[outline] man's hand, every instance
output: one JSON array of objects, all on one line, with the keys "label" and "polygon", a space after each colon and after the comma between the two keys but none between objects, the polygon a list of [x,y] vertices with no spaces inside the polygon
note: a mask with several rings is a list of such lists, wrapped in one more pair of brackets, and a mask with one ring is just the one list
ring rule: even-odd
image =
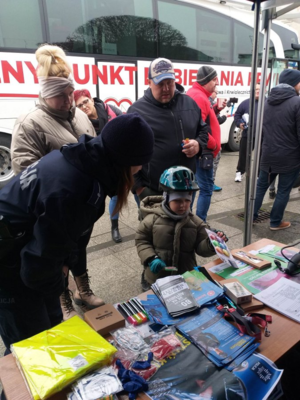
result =
[{"label": "man's hand", "polygon": [[188,140],[183,140],[183,147],[182,152],[189,158],[191,158],[198,154],[200,149],[199,144],[196,140],[192,139]]},{"label": "man's hand", "polygon": [[244,130],[244,128],[245,124],[243,123],[242,122],[239,126],[240,129],[243,130]]},{"label": "man's hand", "polygon": [[222,103],[220,106],[218,102],[218,110],[223,110],[227,105],[227,99],[223,99]]}]

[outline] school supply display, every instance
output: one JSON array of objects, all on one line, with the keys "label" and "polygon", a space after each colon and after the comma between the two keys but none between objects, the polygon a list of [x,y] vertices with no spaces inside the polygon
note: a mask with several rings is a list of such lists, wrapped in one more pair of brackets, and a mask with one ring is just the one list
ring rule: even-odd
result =
[{"label": "school supply display", "polygon": [[23,375],[24,376],[30,392],[34,400],[44,399],[66,387],[85,374],[100,367],[110,364],[117,349],[109,343],[89,326],[86,322],[76,316],[50,329],[25,340],[15,343],[11,347],[12,352]]}]

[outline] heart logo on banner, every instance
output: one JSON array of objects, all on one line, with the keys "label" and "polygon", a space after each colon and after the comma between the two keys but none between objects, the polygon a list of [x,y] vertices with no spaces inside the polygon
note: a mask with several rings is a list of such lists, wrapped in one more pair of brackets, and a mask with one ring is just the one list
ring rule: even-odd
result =
[{"label": "heart logo on banner", "polygon": [[[122,109],[125,106],[125,111],[132,105],[132,101],[130,99],[126,98],[122,99],[119,101],[114,98],[107,98],[105,101],[105,103],[113,102],[114,103],[119,107]],[[128,103],[127,109],[125,105],[126,103],[127,103]],[[123,107],[122,105],[123,103]]]}]

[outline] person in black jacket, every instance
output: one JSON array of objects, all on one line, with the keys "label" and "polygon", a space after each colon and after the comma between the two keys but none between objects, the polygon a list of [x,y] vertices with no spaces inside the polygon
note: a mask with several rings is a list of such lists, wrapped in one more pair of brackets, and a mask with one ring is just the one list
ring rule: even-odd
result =
[{"label": "person in black jacket", "polygon": [[291,189],[300,172],[300,100],[299,96],[300,86],[300,71],[296,70],[286,69],[279,75],[279,85],[274,87],[271,91],[265,105],[264,113],[263,128],[262,133],[263,135],[259,177],[257,183],[257,190],[254,208],[254,221],[258,216],[258,212],[262,204],[264,196],[269,186],[278,175],[278,185],[277,194],[270,215],[270,229],[274,231],[289,228],[292,223],[282,220],[285,209],[288,202]]},{"label": "person in black jacket", "polygon": [[158,58],[151,62],[148,75],[149,87],[142,98],[137,101],[128,109],[127,113],[137,112],[146,120],[151,127],[153,131],[155,139],[154,152],[150,163],[143,165],[142,169],[135,177],[135,190],[141,200],[147,196],[152,195],[162,195],[162,191],[158,188],[160,177],[163,171],[174,165],[179,165],[184,166],[196,172],[196,162],[204,146],[205,148],[208,138],[208,131],[207,126],[203,121],[201,117],[201,111],[195,102],[188,96],[178,91],[175,86],[175,74],[173,66],[170,60],[163,58]]},{"label": "person in black jacket", "polygon": [[[82,135],[77,143],[63,146],[60,151],[54,150],[30,166],[8,183],[0,192],[0,333],[8,355],[11,344],[32,336],[61,322],[62,316],[59,304],[59,297],[65,289],[65,277],[72,266],[79,261],[86,265],[86,247],[90,237],[93,224],[104,214],[106,197],[119,196],[116,208],[119,212],[125,204],[133,182],[133,175],[146,163],[150,161],[153,151],[154,138],[151,127],[137,114],[119,116],[105,126],[100,136],[93,138],[87,135]],[[52,312],[60,309],[60,314]]]},{"label": "person in black jacket", "polygon": [[[250,99],[246,99],[239,105],[235,113],[234,118],[235,125],[242,130],[242,136],[240,142],[238,164],[237,163],[235,182],[241,182],[244,174],[246,170],[246,161],[247,143],[248,125],[249,115]],[[260,83],[256,83],[255,90],[255,100],[254,123],[254,127],[253,131],[255,136],[255,131],[257,112],[257,108],[260,90]],[[254,141],[253,144],[254,147]]]},{"label": "person in black jacket", "polygon": [[[98,136],[106,124],[108,122],[119,115],[123,114],[121,110],[114,106],[110,104],[105,104],[103,101],[96,97],[92,99],[90,92],[86,89],[82,89],[74,91],[74,100],[77,107],[87,114],[93,125]],[[109,206],[109,210],[111,222],[111,229],[112,239],[117,243],[121,242],[122,238],[119,231],[119,226],[118,222],[119,218],[119,214],[114,212],[117,202],[117,198],[115,195],[110,201]]]}]

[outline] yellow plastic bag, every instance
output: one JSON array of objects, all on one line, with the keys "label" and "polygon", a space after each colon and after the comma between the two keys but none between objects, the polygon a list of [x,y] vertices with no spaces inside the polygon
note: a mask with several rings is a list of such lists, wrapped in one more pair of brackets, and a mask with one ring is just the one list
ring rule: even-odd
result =
[{"label": "yellow plastic bag", "polygon": [[76,316],[50,329],[25,340],[19,342],[12,345],[11,349],[26,380],[34,400],[45,399],[67,386],[88,372],[97,368],[110,364],[117,349],[108,342],[79,317]]}]

